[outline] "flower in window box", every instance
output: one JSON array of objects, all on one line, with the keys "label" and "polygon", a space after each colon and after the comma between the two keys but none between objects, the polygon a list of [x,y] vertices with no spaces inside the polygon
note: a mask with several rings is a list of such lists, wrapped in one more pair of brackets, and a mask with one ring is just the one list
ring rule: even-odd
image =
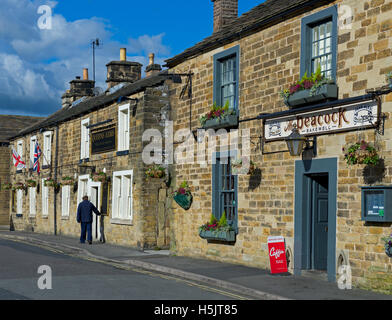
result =
[{"label": "flower in window box", "polygon": [[247,157],[240,157],[242,158],[236,160],[232,162],[232,172],[234,175],[245,174],[252,175],[254,172],[256,168],[256,167],[253,161],[249,160],[249,158]]},{"label": "flower in window box", "polygon": [[313,103],[321,101],[325,99],[337,99],[337,88],[336,83],[333,79],[329,79],[324,76],[321,71],[321,67],[319,66],[316,72],[311,74],[311,76],[307,76],[307,71],[300,80],[290,86],[289,89],[284,89],[280,94],[284,101],[287,106],[293,107],[309,103]]},{"label": "flower in window box", "polygon": [[192,203],[193,197],[191,193],[190,187],[189,187],[187,181],[183,181],[177,190],[175,190],[173,194],[173,198],[176,202],[178,204],[184,209],[187,210],[189,209]]},{"label": "flower in window box", "polygon": [[368,143],[363,140],[362,141],[354,144],[342,149],[345,153],[346,149],[347,151],[345,154],[345,159],[348,165],[363,164],[375,166],[380,162],[380,158],[375,148]]},{"label": "flower in window box", "polygon": [[37,182],[34,180],[30,180],[32,179],[26,181],[27,188],[28,187],[35,188],[37,186]]},{"label": "flower in window box", "polygon": [[224,211],[219,221],[215,218],[213,214],[211,214],[210,221],[203,225],[199,227],[199,236],[204,239],[220,241],[231,242],[235,241],[235,231],[232,226],[228,224],[226,217],[225,211]]},{"label": "flower in window box", "polygon": [[106,182],[107,178],[107,176],[105,172],[93,172],[90,176],[91,179],[95,182],[102,182],[102,183]]},{"label": "flower in window box", "polygon": [[199,118],[200,123],[203,128],[211,128],[219,126],[233,126],[238,123],[237,114],[235,110],[229,108],[229,100],[223,107],[217,106],[215,101],[209,112]]},{"label": "flower in window box", "polygon": [[154,178],[161,178],[165,177],[165,168],[162,167],[157,165],[153,165],[153,166],[148,167],[145,173],[147,177]]}]

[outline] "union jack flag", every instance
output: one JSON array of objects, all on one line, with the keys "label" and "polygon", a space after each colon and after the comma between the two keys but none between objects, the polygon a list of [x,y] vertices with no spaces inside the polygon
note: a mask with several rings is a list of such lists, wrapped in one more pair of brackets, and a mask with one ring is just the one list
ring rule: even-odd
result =
[{"label": "union jack flag", "polygon": [[38,141],[36,141],[34,153],[34,158],[33,171],[37,171],[38,174],[40,171],[39,159],[41,155],[41,150],[39,146]]}]

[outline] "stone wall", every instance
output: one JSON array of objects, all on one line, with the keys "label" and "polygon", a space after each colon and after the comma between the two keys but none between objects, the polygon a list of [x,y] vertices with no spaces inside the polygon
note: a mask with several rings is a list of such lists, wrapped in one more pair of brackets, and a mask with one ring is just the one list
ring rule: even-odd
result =
[{"label": "stone wall", "polygon": [[[60,124],[58,130],[58,142],[57,181],[61,183],[62,177],[68,176],[77,180],[82,175],[90,175],[91,169],[81,167],[80,159],[81,137],[81,121],[90,118],[90,125],[113,119],[109,124],[115,126],[117,136],[118,109],[119,105],[130,103],[130,147],[128,153],[118,155],[117,150],[109,152],[90,155],[89,161],[82,164],[95,168],[96,172],[106,171],[106,175],[112,180],[114,171],[133,170],[133,183],[132,187],[133,203],[133,219],[131,223],[123,223],[112,219],[112,187],[109,193],[109,215],[103,218],[106,242],[142,248],[167,247],[170,241],[169,222],[166,218],[169,214],[170,209],[166,205],[163,211],[158,209],[159,195],[166,192],[167,186],[163,183],[163,179],[147,179],[145,174],[146,166],[142,160],[143,146],[148,143],[142,141],[143,132],[149,128],[155,128],[163,132],[163,128],[157,120],[162,114],[170,110],[166,86],[152,88],[148,88],[143,92],[130,96],[131,99],[138,99],[138,103],[128,102],[114,103],[104,108],[98,109]],[[61,234],[78,237],[80,233],[80,226],[76,221],[76,216],[78,201],[78,188],[71,188],[70,212],[69,217],[62,217],[62,196],[61,187],[57,193],[53,188],[49,188],[49,214],[46,218],[42,216],[42,184],[36,201],[37,213],[35,217],[29,217],[29,195],[24,196],[24,210],[22,218],[12,214],[16,230],[32,229],[36,232],[53,234],[56,226],[57,234]],[[25,181],[31,177],[40,182],[44,178],[55,178],[56,148],[56,127],[53,127],[52,160],[50,168],[43,169],[40,175],[27,170],[22,173],[17,174],[13,172],[13,181]],[[30,135],[23,137],[26,148],[24,155],[29,155],[29,145]],[[41,146],[43,142],[43,136],[39,133],[34,133],[38,138]],[[10,142],[16,145],[18,139]],[[166,222],[162,224],[158,216]],[[54,211],[56,200],[56,214]]]},{"label": "stone wall", "polygon": [[0,225],[9,225],[9,206],[10,190],[4,190],[4,184],[9,182],[9,171],[11,159],[11,154],[10,149],[6,146],[0,146],[0,182],[1,186],[0,191]]},{"label": "stone wall", "polygon": [[[211,214],[211,165],[203,167],[197,164],[175,165],[177,184],[184,180],[190,182],[195,202],[189,211],[185,212],[174,205],[174,219],[175,249],[178,254],[213,259],[265,268],[269,268],[267,249],[267,236],[282,235],[293,250],[294,234],[294,166],[296,158],[282,151],[288,149],[284,142],[266,143],[265,156],[261,154],[259,138],[262,134],[261,120],[240,123],[240,129],[250,128],[252,147],[251,158],[262,171],[258,181],[253,181],[247,176],[239,176],[238,201],[238,233],[235,245],[210,244],[198,236],[198,227],[208,221]],[[378,267],[387,272],[391,271],[390,259],[385,255],[381,237],[390,234],[391,223],[372,224],[361,221],[361,197],[360,186],[379,184],[391,185],[392,179],[392,94],[382,97],[382,112],[387,116],[384,134],[377,134],[372,129],[318,136],[318,158],[338,157],[337,242],[336,251],[344,250],[351,266],[354,282],[359,282],[371,267]],[[287,110],[279,93],[300,77],[301,18],[333,5],[329,4],[255,33],[225,46],[197,56],[173,68],[173,72],[194,72],[193,91],[192,130],[199,128],[198,118],[207,112],[213,101],[213,55],[236,45],[240,45],[239,111],[241,119],[251,118],[263,113],[271,113]],[[392,0],[354,1],[336,1],[337,6],[347,5],[352,9],[353,20],[351,29],[339,29],[337,80],[340,98],[352,97],[366,94],[366,90],[386,85],[385,74],[392,69],[391,43],[392,39]],[[385,169],[369,170],[360,165],[347,167],[342,149],[346,144],[362,139],[376,143],[384,162]],[[172,84],[172,99],[174,131],[188,126],[189,102],[178,99],[182,86]]]}]

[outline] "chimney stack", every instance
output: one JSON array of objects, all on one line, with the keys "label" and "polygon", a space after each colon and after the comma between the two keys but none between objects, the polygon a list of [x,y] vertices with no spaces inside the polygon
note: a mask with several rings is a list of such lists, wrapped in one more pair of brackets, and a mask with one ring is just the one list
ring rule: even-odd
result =
[{"label": "chimney stack", "polygon": [[72,105],[73,102],[84,97],[94,96],[93,90],[95,86],[95,81],[88,79],[88,69],[84,67],[83,72],[83,79],[79,76],[70,82],[70,89],[65,92],[62,97],[62,108]]},{"label": "chimney stack", "polygon": [[113,61],[107,64],[107,78],[106,82],[108,83],[108,88],[110,88],[121,83],[125,82],[132,83],[141,79],[141,70],[142,64],[135,62],[130,62],[126,60],[126,49],[121,47],[120,52],[120,61]]},{"label": "chimney stack", "polygon": [[238,0],[211,0],[214,4],[213,28],[214,33],[219,31],[238,17]]},{"label": "chimney stack", "polygon": [[146,73],[146,77],[149,77],[154,75],[158,73],[162,70],[161,66],[159,64],[155,64],[154,61],[154,57],[155,57],[154,53],[150,53],[149,56],[149,64],[146,68],[145,73]]}]

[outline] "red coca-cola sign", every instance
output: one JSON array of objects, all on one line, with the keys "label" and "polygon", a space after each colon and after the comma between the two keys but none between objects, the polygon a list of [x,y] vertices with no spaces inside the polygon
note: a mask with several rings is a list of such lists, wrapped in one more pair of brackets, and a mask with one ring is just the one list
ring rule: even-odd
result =
[{"label": "red coca-cola sign", "polygon": [[284,273],[288,271],[287,268],[287,263],[285,251],[285,246],[284,237],[280,236],[275,236],[273,237],[268,237],[268,249],[270,261],[271,273],[273,274],[280,273]]}]

